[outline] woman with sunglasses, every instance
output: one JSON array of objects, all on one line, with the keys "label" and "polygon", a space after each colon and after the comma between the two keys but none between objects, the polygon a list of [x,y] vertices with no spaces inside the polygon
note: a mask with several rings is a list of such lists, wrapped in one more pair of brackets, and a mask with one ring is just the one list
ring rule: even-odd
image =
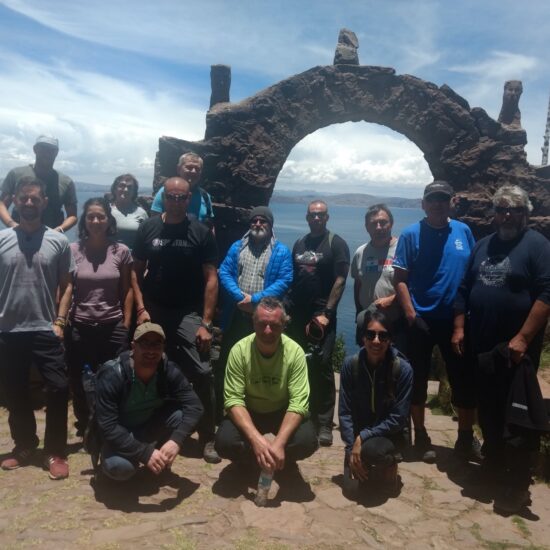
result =
[{"label": "woman with sunglasses", "polygon": [[344,491],[351,495],[354,484],[350,480],[359,480],[359,487],[367,483],[392,492],[398,489],[397,463],[400,459],[400,452],[407,443],[406,429],[408,422],[412,385],[412,369],[406,358],[391,345],[391,325],[384,313],[377,311],[368,311],[365,316],[363,331],[363,346],[357,355],[346,358],[341,372],[339,402],[339,420],[342,439],[346,445],[344,469]]},{"label": "woman with sunglasses", "polygon": [[112,198],[111,209],[112,214],[116,221],[117,227],[117,241],[126,245],[130,250],[133,248],[137,231],[142,222],[148,218],[147,212],[137,204],[137,199],[139,188],[138,180],[131,174],[123,174],[116,177],[111,187],[111,194]]},{"label": "woman with sunglasses", "polygon": [[76,418],[77,435],[83,435],[87,426],[89,412],[82,384],[82,375],[87,364],[93,371],[101,364],[117,356],[128,347],[128,329],[131,319],[132,305],[132,296],[130,292],[130,278],[132,259],[128,246],[116,242],[117,227],[108,201],[102,197],[88,199],[84,205],[82,215],[79,220],[79,241],[70,245],[77,268],[73,276],[73,301],[69,316],[70,323],[65,333],[66,355],[73,397],[73,407]]}]

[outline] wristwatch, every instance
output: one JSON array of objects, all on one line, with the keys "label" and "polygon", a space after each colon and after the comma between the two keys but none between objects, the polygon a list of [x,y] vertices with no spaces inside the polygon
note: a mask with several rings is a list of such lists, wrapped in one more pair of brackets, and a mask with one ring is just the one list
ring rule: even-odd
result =
[{"label": "wristwatch", "polygon": [[208,323],[206,323],[203,321],[201,321],[201,326],[211,333],[213,332],[213,324],[212,322]]}]

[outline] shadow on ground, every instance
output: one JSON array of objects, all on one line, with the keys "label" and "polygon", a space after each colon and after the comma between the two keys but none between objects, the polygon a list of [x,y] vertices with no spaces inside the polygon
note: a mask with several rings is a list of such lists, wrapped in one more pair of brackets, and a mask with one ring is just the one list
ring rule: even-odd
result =
[{"label": "shadow on ground", "polygon": [[[157,512],[171,510],[194,493],[201,484],[193,482],[170,471],[163,472],[160,476],[155,476],[142,468],[132,479],[124,482],[118,482],[108,479],[103,473],[97,473],[91,478],[90,483],[94,491],[96,501],[104,504],[107,508],[127,512]],[[140,502],[140,497],[150,497],[155,495],[155,502]]]}]

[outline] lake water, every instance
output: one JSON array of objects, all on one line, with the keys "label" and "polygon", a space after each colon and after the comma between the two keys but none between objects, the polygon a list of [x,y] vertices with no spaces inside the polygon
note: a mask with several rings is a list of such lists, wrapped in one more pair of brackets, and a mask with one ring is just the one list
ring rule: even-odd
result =
[{"label": "lake water", "polygon": [[[364,226],[364,218],[366,207],[340,206],[329,206],[330,219],[328,226],[333,233],[337,233],[347,242],[352,256],[358,247],[369,239]],[[306,204],[290,204],[273,202],[270,206],[273,212],[275,220],[274,224],[276,237],[291,249],[295,241],[309,231],[305,218]],[[355,351],[355,307],[353,297],[353,280],[348,276],[346,288],[338,309],[338,332],[344,335],[347,352],[351,353]],[[403,228],[417,221],[423,217],[423,210],[414,208],[392,208],[394,219],[393,234],[398,237]],[[85,201],[92,196],[98,196],[97,191],[78,192],[79,213]],[[77,233],[74,227],[67,235],[70,240],[75,240]]]}]

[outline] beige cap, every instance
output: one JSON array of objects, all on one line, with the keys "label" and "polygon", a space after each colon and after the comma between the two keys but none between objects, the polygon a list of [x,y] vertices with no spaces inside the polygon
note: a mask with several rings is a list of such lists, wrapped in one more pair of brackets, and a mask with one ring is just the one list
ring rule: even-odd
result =
[{"label": "beige cap", "polygon": [[166,340],[165,334],[161,326],[157,324],[150,322],[145,322],[137,327],[134,333],[134,341],[137,341],[145,335],[152,332],[158,334],[165,340]]}]

